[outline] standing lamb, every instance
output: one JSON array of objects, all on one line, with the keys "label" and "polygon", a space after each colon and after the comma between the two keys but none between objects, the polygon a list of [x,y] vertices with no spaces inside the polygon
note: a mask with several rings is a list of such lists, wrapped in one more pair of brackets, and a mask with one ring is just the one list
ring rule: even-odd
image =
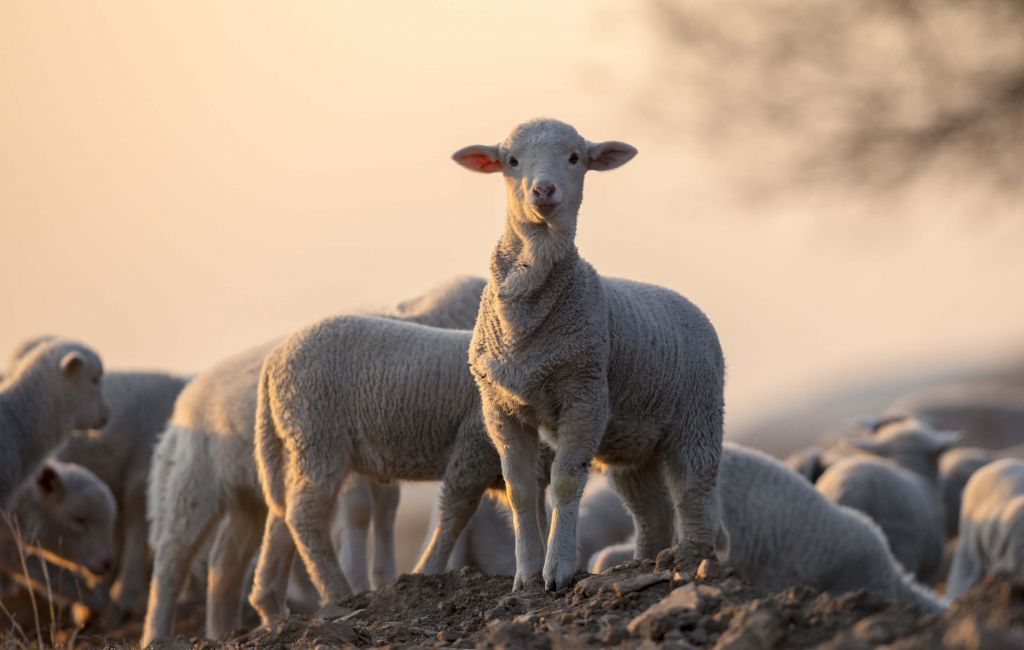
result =
[{"label": "standing lamb", "polygon": [[102,384],[103,366],[99,356],[90,348],[79,343],[53,339],[36,346],[18,362],[0,384],[0,510],[6,509],[10,498],[21,483],[35,471],[45,458],[69,437],[74,428],[101,428],[108,420],[108,409],[103,399]]},{"label": "standing lamb", "polygon": [[884,532],[895,557],[922,582],[933,585],[940,576],[945,538],[945,511],[940,497],[937,474],[939,456],[959,441],[958,433],[938,432],[917,419],[903,419],[883,426],[874,436],[844,441],[850,448],[870,455],[851,455],[836,462],[825,471],[816,483],[817,489],[832,501],[861,511],[877,523]]},{"label": "standing lamb", "polygon": [[[636,519],[638,557],[652,557],[671,544],[673,512],[683,565],[693,565],[712,553],[720,518],[715,485],[722,441],[724,362],[713,325],[695,305],[672,291],[651,285],[602,277],[579,254],[574,240],[586,171],[615,169],[632,159],[637,149],[620,142],[590,143],[563,122],[543,118],[519,125],[500,146],[468,146],[453,154],[454,161],[476,172],[503,172],[507,193],[506,228],[491,256],[490,278],[485,289],[468,359],[480,392],[487,431],[499,451],[515,524],[517,570],[513,588],[518,590],[543,569],[544,588],[558,591],[568,585],[576,566],[576,522],[580,500],[593,459],[607,467],[607,474]],[[552,478],[553,515],[545,560],[544,541],[535,516],[538,435],[556,449]]]},{"label": "standing lamb", "polygon": [[[133,619],[145,612],[149,573],[149,550],[147,544],[146,501],[145,493],[151,458],[158,434],[163,430],[172,412],[176,398],[186,384],[185,378],[157,372],[127,372],[109,371],[104,375],[104,397],[109,407],[109,419],[103,429],[77,431],[57,453],[59,460],[80,465],[90,470],[108,485],[118,505],[117,532],[117,571],[111,573],[107,581],[124,617]],[[22,343],[13,355],[13,364],[38,345],[55,339],[51,336],[41,336]]]},{"label": "standing lamb", "polygon": [[964,489],[971,476],[982,467],[996,459],[994,453],[988,450],[974,447],[958,447],[947,451],[939,458],[939,488],[944,510],[946,537],[951,540],[958,536],[961,503]]},{"label": "standing lamb", "polygon": [[[296,546],[323,603],[340,601],[350,594],[349,585],[332,552],[329,533],[330,510],[343,481],[352,471],[380,480],[442,480],[442,510],[440,526],[414,571],[426,573],[442,573],[456,541],[487,488],[503,489],[500,460],[484,430],[477,393],[465,361],[471,333],[364,316],[344,316],[323,320],[291,336],[268,355],[261,371],[256,422],[256,457],[269,513],[250,600],[266,624],[286,615],[282,597],[293,550]],[[532,517],[544,517],[543,502],[536,502]]]},{"label": "standing lamb", "polygon": [[1002,459],[980,468],[969,480],[964,491],[959,529],[960,533],[947,584],[947,594],[954,599],[959,598],[987,573],[1002,573],[1011,574],[1024,570],[1024,460]]},{"label": "standing lamb", "polygon": [[42,571],[43,560],[29,556],[23,568],[17,549],[17,543],[44,550],[50,556],[58,558],[63,562],[81,567],[99,577],[109,572],[114,549],[113,536],[116,508],[113,496],[107,486],[89,470],[77,465],[50,460],[44,463],[32,480],[24,483],[14,495],[12,514],[20,534],[20,541],[15,538],[5,522],[0,522],[0,565],[5,573],[63,604],[82,602],[95,613],[100,613],[106,603],[104,597],[77,583],[69,585],[57,578],[57,566],[50,567],[51,574],[47,577]]},{"label": "standing lamb", "polygon": [[[758,451],[728,443],[723,448],[719,478],[724,524],[729,532],[727,543],[715,550],[722,564],[733,566],[742,577],[765,589],[780,590],[803,584],[833,593],[862,590],[888,598],[913,603],[925,612],[939,611],[945,605],[932,591],[916,583],[902,568],[892,554],[878,526],[860,512],[831,502],[797,474],[781,463]],[[592,570],[602,570],[622,559],[621,546],[607,549],[595,557]]]},{"label": "standing lamb", "polygon": [[[277,345],[276,341],[231,357],[196,377],[178,397],[173,415],[154,453],[147,497],[151,543],[155,556],[142,644],[173,634],[176,601],[193,559],[211,532],[215,532],[207,571],[218,579],[208,581],[206,636],[214,639],[240,626],[244,578],[259,543],[266,512],[256,468],[253,443],[258,379],[265,355]],[[398,485],[377,485],[355,475],[346,485],[340,513],[349,524],[341,527],[345,537],[341,544],[345,572],[359,590],[369,589],[365,555],[357,558],[354,549],[365,548],[365,528],[372,507],[375,530],[373,568],[376,587],[383,585],[395,576],[393,514],[397,504]],[[470,327],[475,320],[484,280],[472,277],[458,277],[390,311],[389,317],[448,327]]]}]

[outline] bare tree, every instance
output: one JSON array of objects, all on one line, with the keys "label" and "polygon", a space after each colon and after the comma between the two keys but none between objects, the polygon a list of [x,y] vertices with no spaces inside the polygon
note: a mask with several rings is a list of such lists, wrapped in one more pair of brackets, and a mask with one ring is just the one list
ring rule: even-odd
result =
[{"label": "bare tree", "polygon": [[715,138],[756,134],[785,144],[799,173],[870,184],[879,188],[895,188],[935,168],[975,176],[1002,188],[1019,192],[1024,176],[1024,0],[652,0],[652,16],[660,35],[659,75],[677,95],[660,105],[671,109],[673,101],[695,109],[703,131]]}]

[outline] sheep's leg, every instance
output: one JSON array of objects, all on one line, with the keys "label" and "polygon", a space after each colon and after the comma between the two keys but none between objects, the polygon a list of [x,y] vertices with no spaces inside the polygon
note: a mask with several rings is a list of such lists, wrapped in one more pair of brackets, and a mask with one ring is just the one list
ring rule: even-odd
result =
[{"label": "sheep's leg", "polygon": [[372,519],[374,532],[372,582],[373,587],[378,589],[394,580],[398,573],[396,562],[396,545],[395,522],[401,495],[399,482],[379,483],[374,480],[371,484],[373,511]]},{"label": "sheep's leg", "polygon": [[370,479],[353,473],[343,485],[338,499],[337,518],[339,545],[338,554],[344,574],[355,593],[362,593],[370,590],[367,562],[368,556],[367,540],[373,506]]},{"label": "sheep's leg", "polygon": [[212,639],[220,639],[227,633],[241,627],[242,617],[242,601],[245,579],[251,560],[259,545],[260,537],[260,516],[242,509],[229,511],[227,518],[220,524],[209,554],[206,604],[206,637]]},{"label": "sheep's leg", "polygon": [[489,406],[486,395],[482,393],[484,417],[488,434],[500,456],[502,473],[513,517],[516,554],[516,574],[513,585],[514,590],[523,589],[527,582],[542,571],[544,563],[544,544],[538,520],[538,499],[537,462],[539,451],[539,438],[535,431],[514,420],[497,408]]},{"label": "sheep's leg", "polygon": [[118,517],[123,520],[121,553],[116,588],[116,597],[122,616],[133,619],[145,612],[146,602],[146,586],[148,570],[148,551],[145,506],[145,484],[129,491],[133,495],[126,502],[123,512]]},{"label": "sheep's leg", "polygon": [[947,597],[954,600],[960,597],[982,578],[984,574],[984,568],[978,557],[978,548],[964,537],[977,534],[970,526],[978,525],[971,523],[960,527],[961,538],[958,543],[954,554],[946,583],[947,587],[946,592]]},{"label": "sheep's leg", "polygon": [[264,531],[249,601],[260,616],[263,625],[270,625],[288,616],[287,602],[287,584],[294,556],[294,545],[290,530],[282,517],[271,512],[266,517]]},{"label": "sheep's leg", "polygon": [[417,573],[438,574],[445,571],[455,544],[479,505],[480,499],[486,489],[486,484],[459,483],[457,479],[466,477],[457,476],[450,464],[441,490],[440,519],[429,544],[413,572]]},{"label": "sheep's leg", "polygon": [[675,508],[676,540],[679,546],[679,554],[677,559],[685,570],[692,572],[703,558],[714,558],[714,544],[721,527],[721,512],[717,482],[721,445],[720,440],[717,448],[712,444],[682,444],[683,436],[677,436],[678,444],[671,446],[664,460],[664,469],[667,485]]},{"label": "sheep's leg", "polygon": [[[155,639],[173,636],[177,600],[190,569],[193,559],[212,528],[212,523],[218,512],[211,509],[196,510],[204,501],[185,491],[170,492],[174,485],[167,485],[168,494],[173,495],[169,507],[170,512],[160,513],[166,528],[174,527],[173,535],[168,532],[158,543],[155,552],[153,572],[150,583],[149,597],[141,642],[143,648]],[[196,477],[192,476],[184,485],[193,485]]]},{"label": "sheep's leg", "polygon": [[557,438],[557,447],[551,471],[552,520],[543,572],[545,588],[549,591],[557,591],[569,586],[576,564],[577,542],[577,524],[580,501],[588,478],[591,461],[606,427],[606,418],[596,417],[592,409],[575,409],[564,412],[558,425]]},{"label": "sheep's leg", "polygon": [[644,465],[632,467],[610,467],[607,474],[612,484],[633,516],[635,529],[635,558],[654,559],[661,550],[672,545],[673,527],[673,505],[666,488],[660,465],[655,461],[650,461]]},{"label": "sheep's leg", "polygon": [[[292,457],[287,484],[286,502],[287,508],[285,517],[296,547],[320,595],[322,605],[337,602],[350,596],[352,592],[343,572],[331,541],[330,528],[331,518],[336,505],[338,491],[348,472],[344,460],[336,464],[327,462],[319,454],[314,458],[297,454]],[[324,431],[324,435],[336,435],[332,432]]]}]

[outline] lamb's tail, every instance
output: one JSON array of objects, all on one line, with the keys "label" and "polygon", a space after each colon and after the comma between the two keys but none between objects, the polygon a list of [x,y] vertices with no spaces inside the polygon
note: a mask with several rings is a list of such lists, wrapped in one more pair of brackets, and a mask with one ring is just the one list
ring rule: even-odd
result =
[{"label": "lamb's tail", "polygon": [[267,358],[261,371],[259,380],[255,424],[255,455],[257,462],[258,474],[267,506],[273,514],[283,517],[285,513],[285,479],[284,475],[285,453],[283,442],[278,434],[271,405],[269,388],[270,376],[268,368],[271,362],[272,355]]}]

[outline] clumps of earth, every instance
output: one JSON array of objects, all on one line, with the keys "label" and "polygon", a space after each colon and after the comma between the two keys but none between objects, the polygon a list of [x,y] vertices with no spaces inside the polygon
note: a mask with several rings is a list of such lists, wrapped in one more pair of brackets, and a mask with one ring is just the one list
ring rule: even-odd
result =
[{"label": "clumps of earth", "polygon": [[[235,648],[254,649],[380,647],[407,648],[559,649],[596,647],[743,650],[810,648],[837,650],[936,648],[967,649],[1024,648],[1024,574],[1008,578],[989,577],[942,613],[923,617],[911,608],[860,592],[834,596],[799,587],[771,593],[749,585],[726,569],[705,562],[692,577],[650,561],[630,561],[598,575],[579,574],[573,588],[553,595],[538,586],[512,593],[510,577],[487,575],[469,568],[439,576],[405,575],[378,591],[354,597],[313,614],[295,615],[273,626],[235,633],[218,642],[180,636],[153,644],[154,650]],[[109,647],[109,639],[79,635],[75,647]]]}]

